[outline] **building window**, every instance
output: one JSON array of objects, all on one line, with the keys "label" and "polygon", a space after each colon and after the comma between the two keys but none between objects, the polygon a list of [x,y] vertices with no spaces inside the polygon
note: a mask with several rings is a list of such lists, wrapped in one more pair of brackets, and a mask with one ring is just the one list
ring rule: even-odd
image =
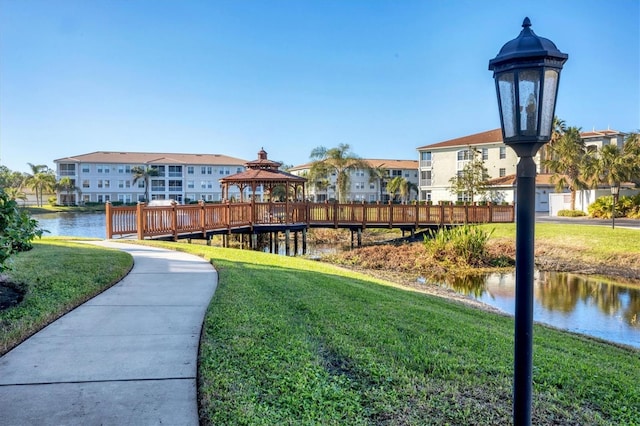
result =
[{"label": "building window", "polygon": [[237,167],[236,172],[237,173],[241,173],[243,170],[243,168],[241,167]]},{"label": "building window", "polygon": [[457,152],[457,160],[460,161],[468,161],[472,159],[472,153],[470,150],[466,149],[467,150],[461,150]]},{"label": "building window", "polygon": [[355,182],[355,189],[358,190],[364,190],[365,188],[365,183],[363,182]]},{"label": "building window", "polygon": [[86,164],[83,164],[81,167],[82,174],[83,173],[90,173],[90,165]]},{"label": "building window", "polygon": [[369,202],[375,202],[376,200],[376,198],[377,196],[373,194],[370,194],[369,197]]},{"label": "building window", "polygon": [[124,180],[119,180],[118,183],[118,188],[124,188]]},{"label": "building window", "polygon": [[155,179],[151,180],[151,190],[154,191],[165,191],[165,181],[163,180],[158,180]]},{"label": "building window", "polygon": [[430,170],[426,171],[421,171],[421,180],[420,185],[425,186],[431,186],[432,184],[432,172],[433,171]]},{"label": "building window", "polygon": [[375,183],[370,183],[370,185],[369,185],[371,190],[375,189]]},{"label": "building window", "polygon": [[194,174],[194,166],[187,166],[187,174],[192,175]]},{"label": "building window", "polygon": [[471,200],[471,194],[468,192],[458,192],[457,195],[457,201],[464,202],[470,202]]},{"label": "building window", "polygon": [[129,165],[119,165],[118,168],[118,173],[121,174],[125,173],[127,174],[131,173],[131,166]]},{"label": "building window", "polygon": [[201,181],[201,189],[206,189],[206,181]]},{"label": "building window", "polygon": [[88,194],[83,194],[82,199],[82,201],[86,203],[87,202],[91,202],[91,196]]},{"label": "building window", "polygon": [[503,146],[501,147],[500,148],[500,154],[499,158],[501,159],[505,159],[506,157],[506,148],[507,147]]},{"label": "building window", "polygon": [[75,169],[75,164],[59,164],[59,175],[62,176],[74,176],[76,168]]},{"label": "building window", "polygon": [[165,177],[165,166],[151,166],[151,168],[156,170],[157,172],[157,177]]},{"label": "building window", "polygon": [[82,188],[90,188],[90,181],[87,179],[86,179],[82,181]]},{"label": "building window", "polygon": [[481,153],[482,151],[482,160],[484,161],[488,160],[488,148],[482,148]]},{"label": "building window", "polygon": [[194,189],[195,187],[194,181],[192,180],[188,180],[187,183],[187,188],[190,189]]},{"label": "building window", "polygon": [[182,177],[182,166],[170,166],[169,165],[168,170],[169,177]]},{"label": "building window", "polygon": [[138,182],[138,188],[145,188],[145,181],[144,179],[140,179],[136,182]]},{"label": "building window", "polygon": [[432,195],[431,191],[423,191],[425,190],[421,191],[421,199],[425,201],[431,201],[432,199]]},{"label": "building window", "polygon": [[357,169],[355,172],[355,176],[358,177],[364,177],[365,175],[365,171],[361,169]]},{"label": "building window", "polygon": [[506,169],[504,168],[500,168],[499,171],[499,177],[503,177],[506,176]]},{"label": "building window", "polygon": [[432,165],[432,153],[429,151],[425,152],[421,152],[420,155],[420,166],[423,167],[431,167]]},{"label": "building window", "polygon": [[171,192],[181,192],[182,190],[182,181],[180,180],[169,180],[168,184],[170,193]]},{"label": "building window", "polygon": [[392,170],[391,172],[391,176],[394,177],[401,177],[402,175],[402,170]]},{"label": "building window", "polygon": [[127,203],[131,203],[132,198],[131,194],[118,194],[118,201],[120,202]]}]

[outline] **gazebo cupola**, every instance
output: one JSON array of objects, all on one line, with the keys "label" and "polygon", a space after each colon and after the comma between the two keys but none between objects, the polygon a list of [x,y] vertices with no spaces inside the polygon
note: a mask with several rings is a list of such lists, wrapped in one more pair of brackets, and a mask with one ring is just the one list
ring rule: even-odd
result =
[{"label": "gazebo cupola", "polygon": [[[238,187],[240,191],[241,197],[240,201],[244,201],[244,190],[250,187],[252,199],[255,199],[255,194],[258,187],[262,186],[264,193],[270,196],[274,188],[280,186],[284,186],[287,194],[293,194],[293,200],[298,199],[301,192],[302,199],[305,199],[305,188],[306,179],[278,169],[283,163],[269,160],[266,151],[262,148],[258,153],[258,159],[245,163],[246,170],[240,173],[221,179],[222,195],[224,200],[228,200],[228,192],[229,186],[234,185]],[[289,201],[288,195],[285,202]]]}]

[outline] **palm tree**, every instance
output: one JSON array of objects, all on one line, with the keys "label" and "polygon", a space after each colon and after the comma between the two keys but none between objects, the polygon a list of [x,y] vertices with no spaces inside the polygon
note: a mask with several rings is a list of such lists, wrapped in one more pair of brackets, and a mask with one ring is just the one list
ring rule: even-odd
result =
[{"label": "palm tree", "polygon": [[144,182],[145,196],[144,198],[145,202],[149,202],[149,194],[150,178],[153,177],[158,176],[158,169],[147,166],[146,167],[140,166],[135,166],[131,168],[131,172],[133,176],[132,184],[136,184],[137,182],[141,180]]},{"label": "palm tree", "polygon": [[339,144],[338,147],[328,149],[324,147],[318,147],[312,150],[310,157],[313,161],[310,171],[310,174],[315,182],[315,177],[326,178],[330,175],[335,174],[336,178],[336,188],[339,202],[345,202],[350,181],[350,174],[357,170],[370,170],[369,164],[364,160],[360,158],[352,152],[348,144]]},{"label": "palm tree", "polygon": [[575,201],[577,190],[583,189],[587,188],[586,175],[593,157],[580,136],[581,129],[576,127],[569,127],[563,135],[556,141],[549,145],[548,149],[549,157],[544,160],[543,164],[552,173],[551,182],[555,184],[555,188],[556,192],[561,192],[567,187],[571,192],[571,209],[575,211]]},{"label": "palm tree", "polygon": [[418,193],[418,187],[412,182],[401,176],[397,176],[390,181],[387,186],[387,191],[395,196],[395,193],[398,192],[403,203],[407,202],[410,196],[412,190]]},{"label": "palm tree", "polygon": [[[70,198],[71,192],[75,191],[79,189],[71,178],[67,176],[61,178],[59,182],[56,185],[56,189],[60,191],[65,191],[66,195],[64,204],[70,204]],[[75,204],[75,199],[74,202]]]},{"label": "palm tree", "polygon": [[369,173],[369,183],[377,183],[379,192],[378,195],[378,201],[382,201],[383,190],[385,181],[389,178],[389,171],[383,167],[384,163],[376,167],[370,167],[368,171]]},{"label": "palm tree", "polygon": [[616,145],[606,145],[601,148],[593,160],[588,164],[587,175],[589,177],[594,188],[601,184],[612,187],[619,186],[622,182],[636,181],[640,179],[640,144],[638,140],[637,134],[630,134],[622,148]]},{"label": "palm tree", "polygon": [[55,176],[52,170],[45,165],[35,165],[31,163],[27,163],[31,169],[32,174],[28,174],[25,180],[25,184],[29,187],[34,190],[36,197],[36,203],[40,208],[42,205],[42,199],[44,191],[52,191],[55,187]]},{"label": "palm tree", "polygon": [[546,160],[550,159],[550,147],[562,137],[567,129],[565,121],[555,116],[552,123],[552,130],[551,137],[549,143],[544,145],[540,150],[540,154],[539,154],[541,165],[541,173],[550,173],[549,169],[545,166]]}]

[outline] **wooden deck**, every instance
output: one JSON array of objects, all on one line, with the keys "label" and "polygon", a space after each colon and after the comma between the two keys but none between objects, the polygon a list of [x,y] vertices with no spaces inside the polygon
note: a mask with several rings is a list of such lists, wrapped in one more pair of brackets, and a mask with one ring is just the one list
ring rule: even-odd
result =
[{"label": "wooden deck", "polygon": [[201,204],[152,207],[140,202],[137,206],[123,206],[115,207],[107,202],[106,215],[106,236],[110,239],[116,236],[135,236],[139,239],[170,238],[177,240],[181,238],[208,238],[212,235],[238,233],[251,234],[286,231],[297,231],[315,227],[330,228],[345,228],[353,230],[368,228],[397,228],[414,231],[418,229],[465,223],[495,223],[514,222],[514,205],[430,205],[309,203],[259,203],[255,202],[239,203]]}]

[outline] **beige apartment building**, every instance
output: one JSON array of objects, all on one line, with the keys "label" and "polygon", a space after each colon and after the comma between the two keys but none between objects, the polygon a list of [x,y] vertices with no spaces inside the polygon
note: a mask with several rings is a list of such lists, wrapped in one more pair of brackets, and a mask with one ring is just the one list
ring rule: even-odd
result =
[{"label": "beige apartment building", "polygon": [[[479,150],[490,177],[491,190],[485,196],[486,201],[511,203],[515,201],[515,176],[518,159],[514,151],[503,144],[501,128],[428,145],[417,148],[419,157],[419,177],[420,201],[430,201],[436,203],[443,201],[469,201],[469,194],[461,193],[452,194],[450,179],[463,169],[473,156],[469,149]],[[550,175],[541,173],[539,154],[534,158],[539,173],[536,179],[536,212],[549,212],[549,194],[554,192],[554,186],[550,179]],[[582,132],[581,136],[586,145],[600,147],[610,144],[622,145],[626,134],[613,130],[594,131]]]},{"label": "beige apartment building", "polygon": [[[154,168],[158,172],[158,176],[151,177],[149,184],[149,200],[174,200],[179,203],[186,203],[199,200],[210,201],[222,201],[222,190],[219,179],[245,170],[245,160],[218,154],[143,153],[137,152],[118,152],[100,151],[54,160],[58,181],[64,177],[69,177],[76,189],[69,191],[58,191],[57,200],[59,204],[82,204],[88,202],[117,202],[130,203],[145,200],[145,181],[141,179],[134,183],[132,168],[138,166]],[[229,197],[239,197],[239,193],[231,192]]]},{"label": "beige apartment building", "polygon": [[[367,170],[354,170],[350,175],[350,189],[346,197],[348,202],[387,202],[393,198],[387,191],[386,186],[389,181],[396,177],[402,177],[417,187],[418,183],[418,162],[414,160],[368,159],[364,159],[370,167],[384,170],[385,174],[382,179],[372,178]],[[333,174],[328,177],[329,184],[326,189],[320,189],[309,183],[307,190],[308,198],[315,202],[331,201],[337,199],[337,193],[335,187],[337,175]],[[313,163],[309,163],[296,166],[287,171],[298,176],[307,176]],[[411,191],[409,201],[416,200],[418,195],[415,191]]]}]

